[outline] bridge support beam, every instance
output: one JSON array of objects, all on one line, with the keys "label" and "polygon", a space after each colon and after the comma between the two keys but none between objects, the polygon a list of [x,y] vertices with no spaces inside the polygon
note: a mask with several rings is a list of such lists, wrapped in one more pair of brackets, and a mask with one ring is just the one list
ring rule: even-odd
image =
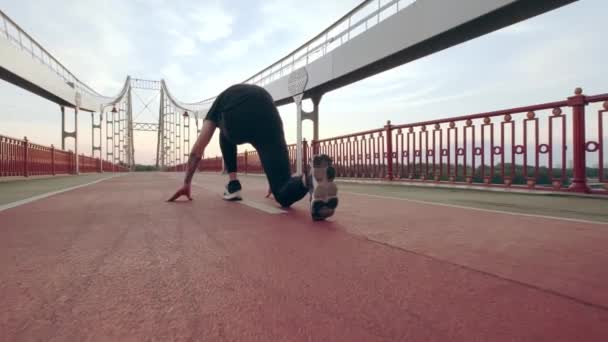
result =
[{"label": "bridge support beam", "polygon": [[126,157],[128,166],[131,171],[135,171],[134,148],[134,142],[133,119],[133,115],[132,92],[132,87],[129,87],[127,98],[127,105],[126,118],[127,122],[126,133],[126,151],[127,155]]},{"label": "bridge support beam", "polygon": [[165,106],[164,101],[164,89],[165,88],[161,87],[160,92],[159,116],[158,125],[157,140],[156,161],[156,167],[159,168],[159,167],[164,168],[165,165],[164,158],[165,141],[164,138],[165,134],[164,117],[164,110]]},{"label": "bridge support beam", "polygon": [[[183,114],[183,135],[182,133],[183,139],[183,160],[185,164],[188,160],[190,151],[190,115],[186,110]],[[178,170],[181,171],[185,171],[185,167],[184,170]]]},{"label": "bridge support beam", "polygon": [[313,124],[312,156],[309,156],[309,158],[319,153],[318,145],[317,142],[319,138],[319,107],[323,94],[315,94],[310,97],[313,104],[313,110],[309,112],[304,111],[302,106],[303,94],[293,96],[296,105],[297,113],[297,133],[296,156],[296,173],[301,174],[303,170],[303,162],[309,162],[304,160],[303,141],[303,129],[302,124],[304,120],[311,120]]},{"label": "bridge support beam", "polygon": [[303,170],[303,136],[302,132],[303,128],[302,125],[304,112],[303,114],[302,103],[303,94],[300,94],[293,97],[296,105],[297,115],[297,127],[296,150],[296,173],[301,174]]},{"label": "bridge support beam", "polygon": [[178,109],[174,108],[173,114],[174,112],[175,128],[175,164],[173,164],[177,167],[180,163],[181,165],[182,153],[181,149],[182,143],[182,134],[181,130],[182,124],[182,117]]},{"label": "bridge support beam", "polygon": [[118,109],[117,117],[116,122],[117,126],[115,132],[115,162],[122,165],[124,160],[124,119],[124,105],[125,104],[121,103]]},{"label": "bridge support beam", "polygon": [[[114,123],[116,110],[115,106],[112,106],[112,110],[107,113],[106,124],[106,160],[114,165]],[[115,171],[113,166],[112,172]]]},{"label": "bridge support beam", "polygon": [[302,120],[311,120],[313,123],[313,128],[312,151],[313,156],[319,153],[317,141],[319,140],[319,107],[323,94],[315,94],[310,97],[313,104],[313,110],[310,112],[306,112],[302,110]]},{"label": "bridge support beam", "polygon": [[303,151],[302,122],[304,118],[304,114],[302,108],[302,102],[307,83],[308,83],[308,72],[305,67],[298,69],[291,73],[288,78],[288,90],[292,97],[296,105],[297,115],[297,130],[296,153],[296,173],[301,174],[303,170],[302,166],[303,160]]},{"label": "bridge support beam", "polygon": [[[101,110],[99,116],[99,123],[95,125],[95,113],[91,111],[91,117],[92,131],[91,135],[92,143],[92,147],[91,156],[95,158],[95,151],[99,151],[99,158],[101,161],[102,157],[102,122],[103,118]],[[95,142],[95,135],[97,129],[98,135],[98,143]]]},{"label": "bridge support beam", "polygon": [[78,112],[79,110],[77,106],[75,109],[74,107],[74,135],[73,133],[74,141],[74,153],[76,158],[75,163],[75,174],[79,174],[79,167],[78,146]]},{"label": "bridge support beam", "polygon": [[74,108],[74,131],[68,133],[65,129],[65,107],[61,105],[62,121],[62,150],[65,150],[65,146],[66,138],[74,138],[74,145],[75,165],[73,170],[75,174],[79,174],[79,169],[78,146],[78,108]]}]

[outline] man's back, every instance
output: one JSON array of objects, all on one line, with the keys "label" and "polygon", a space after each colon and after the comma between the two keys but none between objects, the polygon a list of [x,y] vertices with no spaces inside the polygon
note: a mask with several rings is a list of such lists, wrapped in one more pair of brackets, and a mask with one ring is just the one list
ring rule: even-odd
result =
[{"label": "man's back", "polygon": [[256,85],[246,84],[236,84],[224,90],[217,98],[221,98],[220,102],[221,111],[227,111],[236,106],[253,97],[268,97],[272,98],[270,94],[262,87]]}]

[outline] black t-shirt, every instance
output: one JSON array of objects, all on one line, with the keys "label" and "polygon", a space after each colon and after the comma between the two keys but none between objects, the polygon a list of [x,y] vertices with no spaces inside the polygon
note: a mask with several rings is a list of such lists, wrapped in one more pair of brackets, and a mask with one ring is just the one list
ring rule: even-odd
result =
[{"label": "black t-shirt", "polygon": [[263,88],[256,85],[246,84],[237,84],[228,88],[218,95],[208,112],[204,120],[209,120],[219,124],[221,113],[229,111],[233,108],[243,103],[253,97],[257,97],[261,96],[269,98],[272,101],[270,94]]}]

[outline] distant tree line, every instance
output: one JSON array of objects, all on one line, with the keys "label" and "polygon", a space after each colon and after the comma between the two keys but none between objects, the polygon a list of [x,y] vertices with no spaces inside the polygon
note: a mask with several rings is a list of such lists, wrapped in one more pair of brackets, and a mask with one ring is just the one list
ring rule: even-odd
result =
[{"label": "distant tree line", "polygon": [[153,165],[146,165],[136,164],[135,169],[136,172],[148,172],[159,171],[160,169]]},{"label": "distant tree line", "polygon": [[[538,172],[536,176],[534,167],[527,166],[527,178],[535,178],[536,184],[543,185],[548,185],[552,184],[553,179],[562,179],[565,185],[569,184],[573,174],[573,168],[566,168],[563,176],[561,167],[555,167],[550,173],[549,167],[543,166],[538,168]],[[344,177],[353,177],[376,178],[384,176],[386,172],[386,165],[370,165],[357,164],[347,166],[337,165],[338,175]],[[394,176],[402,178],[409,178],[411,172],[414,179],[420,179],[425,173],[427,169],[425,164],[420,165],[418,163],[416,166],[410,165],[409,170],[407,165],[394,165],[393,172]],[[527,179],[524,175],[524,166],[520,164],[516,164],[513,172],[511,163],[505,163],[505,172],[507,177],[512,177],[512,184],[527,184]],[[490,165],[481,165],[476,167],[472,181],[475,183],[483,183],[482,170],[485,170],[485,176],[490,176]],[[456,167],[458,175],[455,180],[458,182],[462,182],[466,181],[464,174],[465,168],[463,164],[452,164],[450,168],[450,174],[454,174]],[[502,164],[498,164],[494,166],[494,174],[491,179],[491,183],[496,184],[504,184],[504,178],[502,175]],[[586,174],[588,178],[599,178],[599,168],[587,167]],[[448,165],[442,165],[441,181],[449,181]],[[439,165],[437,165],[434,172],[432,164],[429,164],[427,178],[434,178],[435,173],[439,174]],[[473,174],[473,169],[470,165],[466,166],[467,176]]]}]

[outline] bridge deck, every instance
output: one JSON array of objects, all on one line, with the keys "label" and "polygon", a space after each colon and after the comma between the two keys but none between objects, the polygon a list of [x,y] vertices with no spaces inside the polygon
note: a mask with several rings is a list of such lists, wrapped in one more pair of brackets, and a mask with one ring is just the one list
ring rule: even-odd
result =
[{"label": "bridge deck", "polygon": [[218,195],[224,180],[216,175],[197,175],[193,201],[170,204],[163,202],[177,187],[181,174],[129,174],[0,212],[0,340],[13,341],[47,340],[70,341],[82,340],[319,341],[605,341],[608,334],[608,230],[605,224],[481,211],[412,201],[404,196],[382,193],[366,194],[362,186],[345,186],[339,213],[331,221],[312,224],[304,202],[285,212],[278,211],[273,202],[262,198],[265,188],[264,178],[248,177],[243,180],[248,200],[243,203],[223,203]]}]

